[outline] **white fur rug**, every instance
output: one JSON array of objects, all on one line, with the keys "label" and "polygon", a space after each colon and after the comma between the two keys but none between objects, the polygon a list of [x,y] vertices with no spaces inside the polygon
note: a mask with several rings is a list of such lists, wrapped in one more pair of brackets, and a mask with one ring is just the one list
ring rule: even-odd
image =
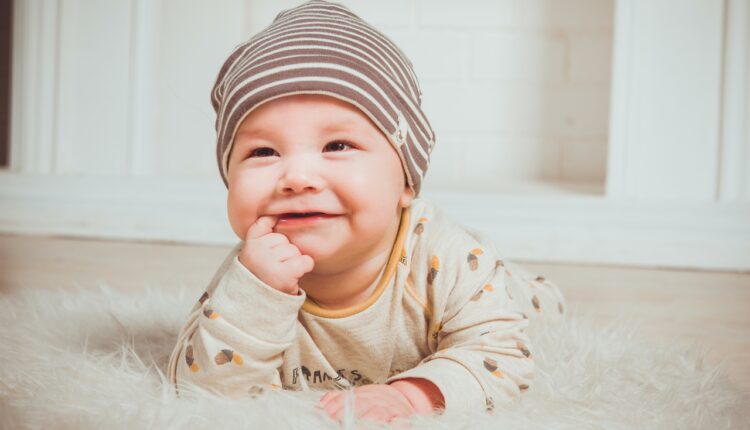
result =
[{"label": "white fur rug", "polygon": [[[125,293],[102,288],[97,291],[66,291],[36,290],[0,297],[0,417],[1,428],[107,429],[160,428],[342,428],[314,408],[320,392],[270,392],[256,399],[230,400],[207,394],[176,398],[163,377],[177,331],[200,291],[165,292],[154,290]],[[643,341],[631,321],[622,321],[602,328],[587,318],[576,315],[563,325],[533,332],[538,370],[536,382],[518,402],[496,410],[495,416],[464,416],[448,414],[433,418],[411,420],[412,428],[423,429],[587,429],[749,429],[750,393],[737,390],[728,381],[721,368],[706,365],[701,351],[678,345],[657,345]],[[345,421],[343,428],[379,428],[379,423]]]}]

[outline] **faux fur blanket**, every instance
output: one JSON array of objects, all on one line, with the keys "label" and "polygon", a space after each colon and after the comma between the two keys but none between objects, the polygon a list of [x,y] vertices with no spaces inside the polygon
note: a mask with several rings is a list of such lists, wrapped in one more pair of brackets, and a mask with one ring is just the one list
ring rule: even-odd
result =
[{"label": "faux fur blanket", "polygon": [[[315,408],[321,392],[268,392],[254,399],[234,400],[204,393],[177,398],[163,376],[178,330],[199,291],[177,290],[142,290],[126,293],[103,287],[98,290],[60,291],[34,289],[0,297],[0,419],[3,428],[105,429],[160,428],[263,428],[380,428],[376,422],[355,422],[351,415],[340,426]],[[535,343],[537,372],[535,383],[517,402],[497,408],[494,415],[448,415],[410,420],[411,427],[418,429],[587,429],[749,429],[750,393],[734,388],[720,367],[706,365],[703,351],[676,344],[660,345],[646,342],[638,335],[640,329],[624,319],[603,327],[576,313],[574,306],[566,323],[555,327],[539,327],[530,334]]]}]

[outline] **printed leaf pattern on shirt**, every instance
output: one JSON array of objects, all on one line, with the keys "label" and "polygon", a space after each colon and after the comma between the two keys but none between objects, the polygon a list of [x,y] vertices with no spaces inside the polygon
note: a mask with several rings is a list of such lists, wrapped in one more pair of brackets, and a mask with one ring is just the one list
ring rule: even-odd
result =
[{"label": "printed leaf pattern on shirt", "polygon": [[480,248],[476,248],[471,250],[467,257],[467,261],[471,270],[473,271],[477,270],[479,266],[478,257],[484,253],[482,249]]},{"label": "printed leaf pattern on shirt", "polygon": [[[553,285],[549,285],[545,277],[540,275],[539,275],[533,280],[536,282],[541,283],[546,286],[552,288],[557,288]],[[536,296],[532,299],[532,303],[537,311],[540,311],[540,304],[539,300]],[[557,301],[557,308],[560,314],[564,314],[562,302]],[[534,299],[536,299],[536,303],[534,303]]]},{"label": "printed leaf pattern on shirt", "polygon": [[241,366],[245,362],[240,354],[228,349],[224,349],[215,355],[214,361],[218,365],[223,365],[232,362],[235,364]]},{"label": "printed leaf pattern on shirt", "polygon": [[432,286],[439,271],[440,267],[440,262],[438,256],[432,256],[430,267],[427,278],[428,286]]},{"label": "printed leaf pattern on shirt", "polygon": [[502,371],[498,369],[497,362],[493,359],[486,357],[484,360],[483,364],[484,366],[490,373],[499,378],[503,378],[505,376],[503,372]]},{"label": "printed leaf pattern on shirt", "polygon": [[198,302],[202,305],[209,297],[209,295],[207,291],[202,294],[203,295],[199,298]]},{"label": "printed leaf pattern on shirt", "polygon": [[487,284],[475,294],[472,296],[471,301],[476,301],[480,299],[485,292],[490,292],[494,291],[494,287],[490,284]]},{"label": "printed leaf pattern on shirt", "polygon": [[537,312],[541,312],[540,302],[537,296],[535,295],[534,295],[531,300],[531,302],[534,308]]},{"label": "printed leaf pattern on shirt", "polygon": [[199,370],[199,365],[195,362],[194,357],[193,347],[194,346],[190,345],[186,348],[185,355],[185,359],[187,364],[191,371],[195,373]]},{"label": "printed leaf pattern on shirt", "polygon": [[524,356],[528,358],[531,356],[531,352],[528,349],[525,344],[519,341],[517,341],[516,345],[518,349],[522,352]]},{"label": "printed leaf pattern on shirt", "polygon": [[263,386],[259,385],[252,385],[248,390],[248,394],[253,398],[255,398],[263,394],[264,390]]},{"label": "printed leaf pattern on shirt", "polygon": [[[505,270],[505,265],[502,259],[497,259],[495,263],[495,270],[500,269]],[[509,299],[513,300],[513,296],[510,290],[510,284],[509,282],[505,282],[505,290],[507,295]]]},{"label": "printed leaf pattern on shirt", "polygon": [[424,228],[424,223],[428,221],[428,219],[423,217],[419,219],[417,224],[414,229],[414,233],[417,235],[421,235],[424,231],[425,227]]}]

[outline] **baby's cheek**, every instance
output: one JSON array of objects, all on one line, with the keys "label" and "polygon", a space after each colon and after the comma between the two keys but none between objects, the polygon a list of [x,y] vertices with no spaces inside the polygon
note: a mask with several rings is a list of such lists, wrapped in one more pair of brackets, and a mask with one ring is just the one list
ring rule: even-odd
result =
[{"label": "baby's cheek", "polygon": [[[368,165],[360,168],[355,168],[348,170],[345,176],[340,176],[337,181],[339,183],[339,187],[344,189],[344,191],[348,193],[361,192],[366,193],[371,192],[377,189],[379,182],[377,177],[372,170],[368,168]],[[343,172],[337,172],[338,175],[343,175]]]},{"label": "baby's cheek", "polygon": [[257,219],[254,209],[241,201],[238,201],[235,196],[230,195],[227,204],[227,216],[232,229],[237,236],[244,241],[245,235],[250,225]]},{"label": "baby's cheek", "polygon": [[230,215],[229,218],[231,227],[236,236],[241,240],[245,240],[245,236],[244,232],[248,232],[247,231],[249,227],[249,223],[243,222],[236,217]]}]

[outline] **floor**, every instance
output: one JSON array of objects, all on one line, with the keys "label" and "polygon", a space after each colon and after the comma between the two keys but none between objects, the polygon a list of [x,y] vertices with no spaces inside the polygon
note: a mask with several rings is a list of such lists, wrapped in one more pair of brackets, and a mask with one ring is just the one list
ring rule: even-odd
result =
[{"label": "floor", "polygon": [[[588,313],[605,322],[620,318],[637,320],[644,336],[656,341],[698,344],[709,348],[709,361],[723,361],[734,383],[740,387],[750,390],[750,273],[663,270],[568,264],[533,263],[516,260],[537,274],[543,275],[559,285],[567,299],[569,312]],[[104,284],[120,289],[130,290],[151,286],[187,286],[199,290],[206,285],[230,248],[226,247],[90,240],[0,234],[0,294],[7,294],[22,288],[91,288]]]}]

